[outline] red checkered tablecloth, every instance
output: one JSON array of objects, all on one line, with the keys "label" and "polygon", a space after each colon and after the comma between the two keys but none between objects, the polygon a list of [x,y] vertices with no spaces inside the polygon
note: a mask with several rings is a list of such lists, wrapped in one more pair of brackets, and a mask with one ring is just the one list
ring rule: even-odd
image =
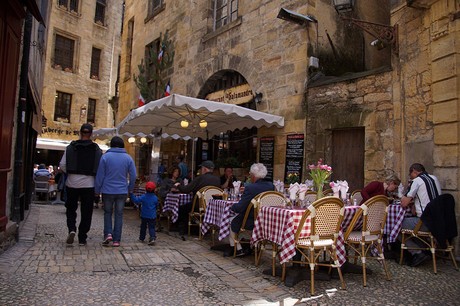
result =
[{"label": "red checkered tablecloth", "polygon": [[[289,209],[277,207],[262,207],[257,218],[251,240],[251,244],[256,245],[259,241],[266,240],[279,244],[279,253],[280,263],[284,263],[290,260],[295,254],[295,235],[297,228],[305,209]],[[337,254],[340,265],[342,265],[346,260],[346,253],[343,235],[341,231],[337,243]],[[357,207],[350,206],[345,208],[345,215],[348,225],[358,208]],[[310,223],[308,218],[303,229],[300,237],[307,237],[310,233]]]},{"label": "red checkered tablecloth", "polygon": [[163,213],[170,211],[172,215],[171,219],[174,224],[176,222],[178,218],[178,214],[179,206],[184,205],[191,202],[192,200],[192,195],[190,194],[172,193],[168,193],[165,199],[164,205],[163,208]]},{"label": "red checkered tablecloth", "polygon": [[398,202],[398,204],[390,205],[388,207],[388,213],[385,227],[384,229],[384,233],[387,237],[387,243],[391,243],[395,242],[400,231],[402,226],[403,219],[407,216],[412,216],[410,207],[403,208]]},{"label": "red checkered tablecloth", "polygon": [[218,240],[221,240],[228,236],[230,231],[230,225],[232,218],[237,214],[230,209],[233,204],[238,202],[236,201],[231,201],[223,200],[211,199],[207,205],[206,210],[201,229],[203,236],[210,229],[212,225],[216,225],[219,229],[219,233]]}]

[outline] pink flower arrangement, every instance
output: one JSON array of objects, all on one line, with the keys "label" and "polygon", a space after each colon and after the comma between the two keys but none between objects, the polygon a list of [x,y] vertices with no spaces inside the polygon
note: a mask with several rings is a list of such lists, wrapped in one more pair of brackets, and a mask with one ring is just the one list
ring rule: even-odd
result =
[{"label": "pink flower arrangement", "polygon": [[323,160],[319,159],[316,165],[312,164],[308,166],[308,167],[310,171],[310,175],[314,183],[315,187],[319,194],[320,190],[322,193],[323,185],[325,184],[332,173],[332,167],[328,166],[327,164],[323,164]]}]

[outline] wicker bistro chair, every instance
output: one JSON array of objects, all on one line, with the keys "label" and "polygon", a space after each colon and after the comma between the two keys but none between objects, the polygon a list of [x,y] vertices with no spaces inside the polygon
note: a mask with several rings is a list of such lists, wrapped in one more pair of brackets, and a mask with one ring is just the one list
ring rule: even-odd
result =
[{"label": "wicker bistro chair", "polygon": [[[422,220],[419,221],[413,230],[407,229],[402,229],[401,231],[402,239],[401,243],[400,266],[403,262],[403,258],[404,250],[426,250],[431,251],[432,255],[434,273],[437,274],[436,255],[436,251],[443,252],[448,252],[451,259],[456,270],[459,270],[458,266],[455,259],[454,252],[454,247],[447,240],[446,242],[447,248],[439,248],[434,237],[430,231],[424,231],[420,230],[423,224]],[[407,247],[406,244],[409,239],[413,239],[420,242],[421,246],[417,248],[413,247]]]},{"label": "wicker bistro chair", "polygon": [[[382,245],[382,239],[388,211],[389,199],[385,196],[379,195],[373,197],[362,204],[354,216],[344,236],[345,243],[349,248],[353,250],[354,255],[349,257],[355,258],[355,262],[358,257],[361,257],[363,276],[363,286],[367,286],[366,262],[366,258],[379,260],[383,265],[387,280],[391,280],[385,260]],[[363,225],[361,230],[352,230],[360,219],[362,217]],[[378,250],[378,256],[373,258],[370,253],[373,246]]]},{"label": "wicker bistro chair", "polygon": [[311,203],[315,202],[317,199],[317,192],[309,190],[309,191],[306,192],[305,197],[305,201],[309,201]]},{"label": "wicker bistro chair", "polygon": [[333,190],[331,188],[327,188],[329,189],[325,189],[323,192],[324,197],[325,196],[330,196],[328,195],[333,194]]},{"label": "wicker bistro chair", "polygon": [[351,194],[351,198],[350,200],[352,204],[354,204],[356,199],[357,206],[358,205],[362,202],[363,198],[361,192],[361,190],[357,189],[359,190],[354,190]]},{"label": "wicker bistro chair", "polygon": [[[303,215],[300,222],[295,235],[295,245],[296,251],[300,252],[305,261],[300,261],[290,260],[294,263],[305,264],[310,268],[311,290],[311,295],[315,294],[314,283],[314,274],[317,266],[327,266],[331,268],[336,268],[342,285],[342,289],[346,289],[346,285],[343,278],[336,252],[336,247],[337,241],[341,228],[341,224],[344,217],[344,205],[341,199],[329,196],[320,199],[311,204]],[[310,236],[306,237],[300,237],[302,230],[306,223],[307,219],[310,219]],[[331,260],[329,263],[323,262],[319,262],[319,257],[324,252],[328,253]],[[283,265],[282,276],[283,282],[285,278],[285,265]]]},{"label": "wicker bistro chair", "polygon": [[[265,206],[277,206],[284,207],[288,204],[288,200],[284,196],[282,193],[275,191],[266,191],[256,196],[252,201],[254,201],[254,207],[255,211],[254,216],[255,220],[257,218],[257,214],[260,209]],[[272,255],[272,275],[276,276],[275,270],[275,266],[276,256],[278,252],[278,248],[276,244],[268,240],[264,240],[259,242],[255,250],[256,257],[255,260],[255,265],[257,266],[259,265],[261,256],[266,247],[267,243],[271,245]]]},{"label": "wicker bistro chair", "polygon": [[222,188],[211,186],[205,186],[198,191],[195,195],[192,204],[192,208],[189,214],[188,230],[188,234],[190,237],[191,227],[194,226],[198,226],[199,237],[200,241],[202,238],[201,227],[202,223],[206,210],[207,204],[212,197],[212,195],[222,194],[223,192]]}]

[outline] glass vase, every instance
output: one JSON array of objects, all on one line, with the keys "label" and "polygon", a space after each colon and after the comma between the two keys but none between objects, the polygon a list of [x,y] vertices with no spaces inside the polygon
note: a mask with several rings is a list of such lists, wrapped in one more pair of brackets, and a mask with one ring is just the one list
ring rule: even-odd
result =
[{"label": "glass vase", "polygon": [[323,189],[323,184],[318,184],[316,185],[317,195],[317,200],[322,198],[323,196],[324,198]]}]

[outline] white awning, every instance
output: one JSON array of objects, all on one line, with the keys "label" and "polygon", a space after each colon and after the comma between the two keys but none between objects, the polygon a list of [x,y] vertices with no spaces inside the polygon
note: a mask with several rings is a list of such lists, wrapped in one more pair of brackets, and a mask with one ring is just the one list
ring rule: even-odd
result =
[{"label": "white awning", "polygon": [[[39,149],[45,149],[52,150],[65,151],[66,147],[70,144],[71,141],[62,140],[56,139],[50,139],[37,137],[36,148]],[[109,148],[108,146],[99,144],[99,146],[103,152],[107,151]]]}]

